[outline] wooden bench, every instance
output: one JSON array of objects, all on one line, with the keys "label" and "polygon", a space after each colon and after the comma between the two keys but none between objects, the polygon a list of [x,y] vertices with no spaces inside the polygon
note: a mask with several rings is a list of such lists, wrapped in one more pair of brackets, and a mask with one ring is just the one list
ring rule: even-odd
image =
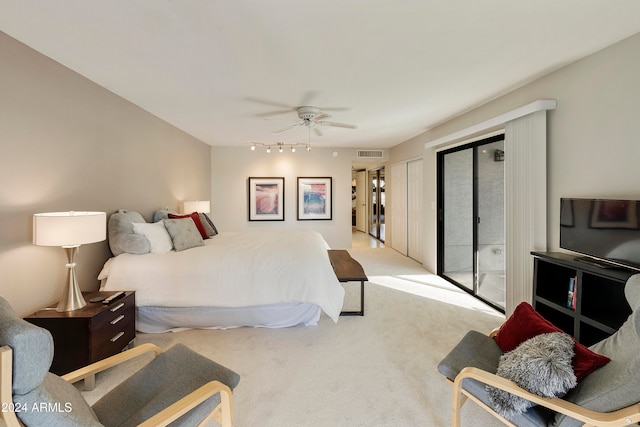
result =
[{"label": "wooden bench", "polygon": [[360,282],[361,286],[360,293],[360,311],[342,311],[340,315],[357,315],[364,316],[364,282],[369,280],[368,279],[361,265],[351,257],[347,250],[328,250],[329,258],[334,271],[339,282]]}]

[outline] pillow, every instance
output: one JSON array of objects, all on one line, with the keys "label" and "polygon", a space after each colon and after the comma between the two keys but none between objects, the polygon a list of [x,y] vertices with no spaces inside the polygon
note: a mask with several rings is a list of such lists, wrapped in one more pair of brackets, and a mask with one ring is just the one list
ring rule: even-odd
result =
[{"label": "pillow", "polygon": [[[560,397],[566,394],[569,390],[578,384],[571,363],[574,353],[574,345],[572,337],[565,333],[559,332],[551,332],[538,335],[521,343],[517,348],[501,355],[496,374],[513,381],[525,390],[543,397]],[[511,420],[535,405],[528,400],[492,386],[486,385],[489,396],[489,402],[499,415]]]},{"label": "pillow", "polygon": [[216,227],[210,218],[206,213],[201,213],[201,218],[204,217],[205,221],[204,220],[203,223],[206,222],[210,225],[214,232],[214,236],[218,234],[218,231]]},{"label": "pillow", "polygon": [[168,215],[169,219],[174,219],[191,218],[200,234],[202,239],[208,239],[209,237],[200,220],[200,218],[197,212],[192,213],[187,215],[177,215],[169,213]]},{"label": "pillow", "polygon": [[208,237],[212,237],[216,235],[217,235],[217,231],[210,221],[206,216],[204,213],[198,213],[201,223],[203,226],[208,236]]},{"label": "pillow", "polygon": [[[513,350],[521,343],[539,334],[553,332],[564,332],[555,326],[536,312],[530,304],[523,302],[516,307],[513,313],[501,327],[493,338],[504,353]],[[611,360],[607,357],[596,353],[574,339],[574,348],[575,356],[573,360],[573,367],[578,383],[599,367],[606,364]]]},{"label": "pillow", "polygon": [[133,229],[135,233],[143,235],[148,239],[151,253],[167,253],[173,249],[172,241],[162,221],[155,223],[133,223]]},{"label": "pillow", "polygon": [[150,252],[149,242],[144,236],[137,234],[133,231],[132,222],[143,223],[145,220],[140,213],[133,211],[119,210],[111,215],[108,222],[108,234],[109,246],[114,257],[123,253],[138,254],[142,254]]},{"label": "pillow", "polygon": [[[153,222],[158,222],[163,220],[164,219],[168,219],[169,212],[168,208],[164,208],[153,212]],[[176,212],[171,212],[172,213],[179,214]]]},{"label": "pillow", "polygon": [[193,221],[187,217],[182,219],[170,219],[162,220],[170,236],[174,247],[176,251],[180,251],[192,248],[192,247],[203,246],[204,244],[203,240]]}]

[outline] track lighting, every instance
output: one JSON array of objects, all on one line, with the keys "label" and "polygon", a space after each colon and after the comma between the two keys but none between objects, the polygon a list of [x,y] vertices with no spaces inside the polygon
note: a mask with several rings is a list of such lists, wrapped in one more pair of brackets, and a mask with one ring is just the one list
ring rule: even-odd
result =
[{"label": "track lighting", "polygon": [[310,143],[284,143],[280,142],[269,144],[257,142],[253,142],[250,148],[252,151],[256,151],[256,147],[261,146],[266,148],[266,152],[270,153],[272,147],[276,147],[280,153],[283,153],[285,148],[289,148],[292,153],[295,153],[298,147],[302,147],[308,151],[312,150],[311,149]]}]

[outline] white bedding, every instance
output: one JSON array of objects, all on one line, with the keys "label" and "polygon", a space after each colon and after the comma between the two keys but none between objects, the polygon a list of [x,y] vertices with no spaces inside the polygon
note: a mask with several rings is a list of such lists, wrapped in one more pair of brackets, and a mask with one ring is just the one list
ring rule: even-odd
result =
[{"label": "white bedding", "polygon": [[122,254],[108,260],[99,276],[103,290],[136,290],[136,305],[159,307],[242,307],[286,303],[312,303],[318,305],[336,323],[343,305],[344,291],[333,271],[327,253],[328,245],[319,233],[310,231],[256,231],[252,232],[224,232],[205,241],[205,245],[178,252],[173,251],[163,254],[150,253],[142,255]]}]

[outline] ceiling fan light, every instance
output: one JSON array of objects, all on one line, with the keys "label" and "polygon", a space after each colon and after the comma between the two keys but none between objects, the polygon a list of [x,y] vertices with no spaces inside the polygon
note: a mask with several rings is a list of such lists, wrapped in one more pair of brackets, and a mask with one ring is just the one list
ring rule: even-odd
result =
[{"label": "ceiling fan light", "polygon": [[269,145],[266,150],[267,153],[270,153],[271,151],[271,149]]},{"label": "ceiling fan light", "polygon": [[294,146],[291,146],[291,152],[294,153],[295,153],[296,150]]}]

